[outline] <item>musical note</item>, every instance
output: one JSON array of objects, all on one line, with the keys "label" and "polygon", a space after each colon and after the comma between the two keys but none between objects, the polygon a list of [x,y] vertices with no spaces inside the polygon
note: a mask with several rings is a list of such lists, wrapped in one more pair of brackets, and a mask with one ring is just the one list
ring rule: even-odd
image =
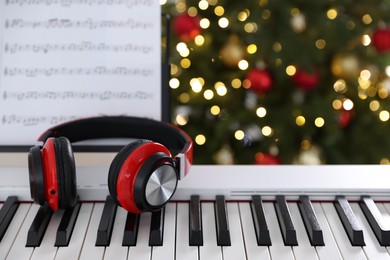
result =
[{"label": "musical note", "polygon": [[26,20],[18,18],[13,19],[5,19],[5,28],[8,29],[87,29],[91,30],[102,29],[121,29],[140,30],[144,30],[153,29],[154,25],[153,23],[149,22],[138,21],[131,18],[124,20],[96,20],[92,18],[87,18],[83,20],[74,20],[66,18],[53,18],[46,20]]},{"label": "musical note", "polygon": [[3,75],[6,77],[14,77],[18,76],[33,77],[31,78],[42,76],[46,77],[57,76],[69,75],[80,76],[109,76],[113,75],[118,76],[129,76],[146,77],[150,77],[154,75],[154,70],[146,68],[138,68],[116,67],[111,68],[104,66],[98,66],[90,68],[74,67],[76,68],[67,67],[53,68],[55,67],[43,68],[39,68],[33,67],[29,68],[15,67],[5,67]]},{"label": "musical note", "polygon": [[104,91],[4,91],[2,96],[3,102],[17,100],[15,101],[38,100],[97,100],[102,101],[125,100],[144,100],[153,99],[154,95],[152,92],[142,91],[113,91],[108,90]]},{"label": "musical note", "polygon": [[153,0],[6,0],[6,5],[17,5],[21,6],[26,5],[36,5],[47,6],[58,5],[66,7],[70,7],[74,5],[100,6],[106,5],[109,6],[117,5],[121,5],[125,6],[129,8],[144,7],[142,6],[148,7],[153,4]]},{"label": "musical note", "polygon": [[31,143],[46,129],[56,124],[84,117],[104,115],[127,115],[161,119],[161,34],[161,6],[157,0],[3,0],[0,10],[0,32],[1,36],[0,61],[0,143],[21,144]]}]

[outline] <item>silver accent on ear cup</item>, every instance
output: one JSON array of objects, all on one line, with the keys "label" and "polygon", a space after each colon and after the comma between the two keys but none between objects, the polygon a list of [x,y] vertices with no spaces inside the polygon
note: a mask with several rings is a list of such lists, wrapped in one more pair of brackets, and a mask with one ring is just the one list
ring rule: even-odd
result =
[{"label": "silver accent on ear cup", "polygon": [[172,166],[168,165],[162,165],[155,170],[150,176],[147,182],[145,190],[145,196],[146,200],[150,205],[155,206],[160,206],[166,203],[172,196],[175,191],[177,185],[178,179],[176,171]]}]

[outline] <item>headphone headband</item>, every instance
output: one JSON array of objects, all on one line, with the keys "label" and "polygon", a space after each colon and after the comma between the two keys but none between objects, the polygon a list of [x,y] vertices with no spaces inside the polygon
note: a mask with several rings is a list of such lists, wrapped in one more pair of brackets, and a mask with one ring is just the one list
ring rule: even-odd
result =
[{"label": "headphone headband", "polygon": [[124,116],[105,116],[101,117],[95,117],[76,120],[61,124],[53,127],[45,131],[37,140],[45,142],[49,137],[58,137],[63,136],[69,139],[70,142],[74,142],[92,139],[109,138],[128,138],[149,139],[153,141],[158,142],[164,145],[168,148],[178,150],[178,154],[175,158],[180,172],[180,179],[187,174],[192,163],[192,140],[184,131],[169,124],[150,119]]}]

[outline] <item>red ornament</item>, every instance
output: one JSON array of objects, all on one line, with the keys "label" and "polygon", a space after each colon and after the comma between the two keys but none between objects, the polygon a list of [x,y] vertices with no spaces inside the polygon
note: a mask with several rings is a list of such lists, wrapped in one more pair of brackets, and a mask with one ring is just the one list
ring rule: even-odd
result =
[{"label": "red ornament", "polygon": [[316,70],[312,72],[308,72],[298,69],[297,69],[296,73],[292,76],[292,80],[294,84],[295,85],[299,88],[305,91],[309,91],[315,89],[318,85],[320,81],[320,76],[318,71]]},{"label": "red ornament", "polygon": [[372,43],[375,48],[377,51],[382,53],[386,52],[390,50],[390,28],[384,28],[382,29],[378,29],[373,33],[372,38]]},{"label": "red ornament", "polygon": [[353,118],[353,113],[351,111],[347,111],[343,110],[338,116],[338,123],[341,128],[344,128],[348,126],[352,120]]},{"label": "red ornament", "polygon": [[255,155],[255,164],[260,165],[277,165],[281,164],[281,161],[279,157],[272,155],[268,153],[260,153],[260,152]]},{"label": "red ornament", "polygon": [[272,88],[273,84],[273,80],[271,75],[269,71],[265,70],[255,69],[251,70],[250,70],[246,76],[246,79],[249,83],[249,89],[257,93],[264,93],[268,91]]},{"label": "red ornament", "polygon": [[201,26],[200,28],[199,22],[200,20],[198,16],[193,17],[188,15],[187,13],[183,13],[183,14],[178,15],[173,22],[173,28],[175,32],[181,41],[187,42],[191,40],[195,39],[196,36],[200,35],[201,31]]}]

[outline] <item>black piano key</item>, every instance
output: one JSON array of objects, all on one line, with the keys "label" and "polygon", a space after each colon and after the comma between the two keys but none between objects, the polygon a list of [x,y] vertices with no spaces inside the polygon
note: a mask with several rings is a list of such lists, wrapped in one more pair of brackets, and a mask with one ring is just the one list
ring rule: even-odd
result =
[{"label": "black piano key", "polygon": [[192,246],[203,246],[203,240],[202,225],[201,208],[200,199],[198,195],[192,195],[191,198],[189,208],[189,245]]},{"label": "black piano key", "polygon": [[164,217],[165,207],[160,210],[155,212],[152,212],[150,229],[149,240],[149,246],[162,246],[163,242],[164,222]]},{"label": "black piano key", "polygon": [[109,246],[111,238],[116,212],[117,206],[112,197],[111,196],[107,196],[98,228],[96,241],[95,245],[98,246]]},{"label": "black piano key", "polygon": [[10,223],[19,205],[18,201],[16,196],[9,196],[3,205],[0,210],[0,243],[4,235],[7,230]]},{"label": "black piano key", "polygon": [[383,217],[380,212],[372,198],[368,196],[363,196],[360,201],[359,203],[361,208],[365,215],[381,246],[390,246],[390,230],[385,225]]},{"label": "black piano key", "polygon": [[68,246],[71,236],[73,232],[77,217],[80,210],[81,204],[78,200],[74,207],[65,210],[58,228],[57,230],[56,237],[55,246],[59,247],[64,246]]},{"label": "black piano key", "polygon": [[138,214],[134,214],[129,212],[127,215],[124,232],[122,243],[122,246],[135,246],[137,241],[138,229],[139,225],[140,215]]},{"label": "black piano key", "polygon": [[270,237],[270,233],[266,222],[265,215],[262,202],[261,200],[261,196],[257,195],[253,195],[252,198],[251,208],[254,225],[255,231],[256,232],[257,244],[260,246],[270,246],[272,245]]},{"label": "black piano key", "polygon": [[352,245],[355,246],[363,246],[365,245],[362,227],[361,226],[353,212],[351,207],[350,207],[349,203],[344,196],[336,196],[336,201],[334,204],[337,212],[339,216]]},{"label": "black piano key", "polygon": [[38,211],[28,231],[27,238],[26,247],[36,247],[40,246],[43,237],[53,213],[52,209],[50,208],[48,204],[44,204],[46,205],[41,206]]},{"label": "black piano key", "polygon": [[287,246],[298,246],[298,243],[296,233],[291,217],[285,197],[281,195],[277,195],[276,198],[275,208],[279,224],[282,234],[284,240],[284,244]]},{"label": "black piano key", "polygon": [[301,215],[310,240],[312,246],[325,246],[324,242],[322,230],[311,202],[308,196],[300,196],[300,200],[298,204]]},{"label": "black piano key", "polygon": [[227,211],[225,199],[223,195],[218,195],[216,196],[215,209],[216,228],[217,236],[217,244],[220,246],[231,246],[231,242],[229,225],[228,220]]}]

